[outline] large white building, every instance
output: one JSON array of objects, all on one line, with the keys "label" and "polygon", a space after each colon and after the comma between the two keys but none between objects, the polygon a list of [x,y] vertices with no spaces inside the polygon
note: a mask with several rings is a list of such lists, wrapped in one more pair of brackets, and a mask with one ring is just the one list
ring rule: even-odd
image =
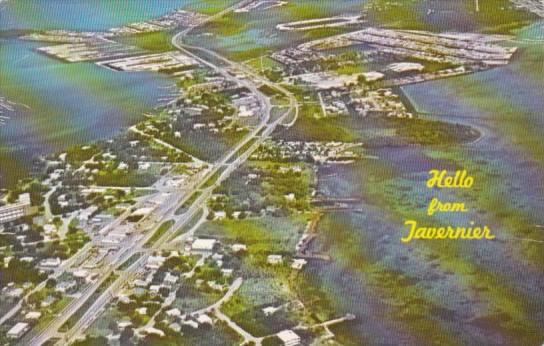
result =
[{"label": "large white building", "polygon": [[213,252],[218,243],[217,240],[213,239],[195,239],[191,245],[191,252],[198,253],[209,253]]},{"label": "large white building", "polygon": [[293,346],[300,345],[301,339],[296,333],[291,330],[283,330],[277,334],[277,337],[282,341],[285,346]]},{"label": "large white building", "polygon": [[29,328],[29,323],[19,322],[10,329],[7,333],[7,337],[11,339],[18,339],[22,336],[27,332]]},{"label": "large white building", "polygon": [[18,201],[15,203],[0,207],[0,224],[8,223],[9,222],[14,221],[20,218],[30,214],[30,208],[31,206],[30,195],[27,193],[20,195]]}]

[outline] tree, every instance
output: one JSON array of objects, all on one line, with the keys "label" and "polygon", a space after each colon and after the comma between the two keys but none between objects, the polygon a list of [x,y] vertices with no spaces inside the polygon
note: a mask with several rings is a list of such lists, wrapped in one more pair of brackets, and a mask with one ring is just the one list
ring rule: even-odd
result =
[{"label": "tree", "polygon": [[127,327],[121,332],[120,337],[120,344],[123,345],[130,345],[132,344],[130,340],[134,335],[134,331],[131,327]]},{"label": "tree", "polygon": [[159,292],[161,296],[166,298],[169,295],[170,291],[167,287],[160,287],[159,290]]},{"label": "tree", "polygon": [[210,210],[207,216],[207,220],[213,220],[215,217],[215,212],[212,210]]},{"label": "tree", "polygon": [[118,332],[118,329],[117,322],[113,320],[108,323],[108,327],[114,334]]},{"label": "tree", "polygon": [[53,278],[49,278],[46,282],[46,288],[50,288],[49,289],[53,288],[57,285],[57,281]]}]

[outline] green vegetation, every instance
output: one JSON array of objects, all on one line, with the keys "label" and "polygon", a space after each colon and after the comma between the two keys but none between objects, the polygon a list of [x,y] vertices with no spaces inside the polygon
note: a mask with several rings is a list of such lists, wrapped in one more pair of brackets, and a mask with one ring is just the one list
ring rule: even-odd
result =
[{"label": "green vegetation", "polygon": [[[479,25],[477,26],[485,32],[492,33],[508,33],[512,30],[527,25],[531,19],[534,19],[534,15],[522,10],[514,8],[509,0],[479,0],[480,11],[476,13],[473,0],[462,0],[458,2],[455,10],[459,11],[459,17],[464,17],[469,18]],[[371,0],[365,6],[369,11],[368,15],[374,22],[391,27],[401,29],[406,29],[429,30],[430,23],[425,19],[426,15],[422,8],[422,0],[391,1],[385,0]],[[436,6],[438,12],[441,6]]]},{"label": "green vegetation", "polygon": [[[0,266],[0,287],[5,287],[8,283],[12,283],[21,284],[27,282],[31,282],[36,284],[46,279],[47,275],[42,273],[30,263],[20,261],[17,257],[14,257],[5,265]],[[0,263],[4,263],[5,259],[4,255],[0,255]]]},{"label": "green vegetation", "polygon": [[106,337],[102,336],[92,336],[86,335],[84,340],[77,340],[70,344],[70,346],[101,346],[108,345],[108,340]]},{"label": "green vegetation", "polygon": [[299,117],[295,125],[280,136],[288,140],[317,141],[335,141],[350,142],[355,141],[357,137],[346,127],[341,118],[316,118],[322,115],[321,107],[317,104],[301,104]]},{"label": "green vegetation", "polygon": [[95,155],[99,153],[100,151],[98,147],[94,145],[88,146],[74,146],[70,148],[66,151],[66,162],[76,167],[80,165],[85,161],[89,160]]},{"label": "green vegetation", "polygon": [[242,34],[247,28],[247,23],[239,18],[232,14],[217,19],[212,22],[208,23],[205,27],[206,31],[215,33],[222,36],[232,36]]},{"label": "green vegetation", "polygon": [[82,230],[74,229],[75,228],[70,228],[67,233],[65,238],[63,239],[62,244],[66,246],[68,250],[67,256],[72,256],[90,240],[89,236]]},{"label": "green vegetation", "polygon": [[174,225],[175,221],[173,220],[169,220],[162,223],[155,232],[150,239],[146,242],[145,247],[150,247],[158,240]]},{"label": "green vegetation", "polygon": [[[314,179],[313,171],[304,166],[299,166],[295,171],[289,164],[263,161],[253,161],[245,166],[242,174],[229,178],[227,182],[218,187],[214,192],[221,195],[210,201],[209,205],[212,211],[225,211],[228,218],[232,218],[233,212],[237,210],[245,212],[250,211],[255,214],[259,214],[261,210],[269,207],[277,210],[276,214],[287,215],[294,212],[301,212],[309,210],[310,189]],[[239,177],[244,176],[249,176],[250,174],[258,176],[255,180],[246,182]],[[239,218],[244,218],[241,213]]]},{"label": "green vegetation", "polygon": [[129,36],[122,40],[126,43],[152,52],[158,53],[163,52],[170,51],[174,49],[174,47],[171,43],[172,35],[168,32],[158,31],[160,32],[155,32],[133,35]]},{"label": "green vegetation", "polygon": [[115,170],[113,171],[101,171],[94,176],[95,183],[100,186],[128,187],[147,187],[152,185],[156,181],[156,177],[152,174],[135,171],[121,170]]},{"label": "green vegetation", "polygon": [[135,253],[128,259],[117,268],[117,270],[122,271],[126,270],[128,268],[138,260],[143,255],[140,253]]},{"label": "green vegetation", "polygon": [[448,145],[473,141],[480,137],[480,133],[474,129],[468,126],[457,124],[452,124],[444,122],[420,119],[407,119],[389,118],[384,120],[387,124],[392,126],[396,131],[396,135],[409,143],[424,145]]}]

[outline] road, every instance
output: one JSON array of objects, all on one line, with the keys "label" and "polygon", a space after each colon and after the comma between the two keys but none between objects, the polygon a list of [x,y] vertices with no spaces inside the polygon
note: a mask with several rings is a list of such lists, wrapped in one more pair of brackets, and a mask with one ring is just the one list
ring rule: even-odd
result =
[{"label": "road", "polygon": [[[250,156],[293,111],[295,111],[295,120],[298,113],[298,105],[293,95],[285,89],[260,77],[247,68],[206,49],[184,45],[181,38],[194,28],[190,28],[174,36],[172,43],[180,50],[225,77],[245,87],[256,95],[261,104],[261,123],[239,143],[222,157],[214,166],[212,170],[182,196],[169,198],[168,203],[164,203],[155,209],[154,216],[156,227],[153,231],[138,239],[126,242],[113,259],[110,265],[106,267],[100,275],[100,280],[85,290],[85,294],[74,302],[66,309],[39,334],[31,339],[28,345],[40,345],[56,334],[58,330],[71,315],[76,312],[116,268],[133,255],[142,250],[144,246],[162,222],[172,218],[176,220],[175,224],[151,246],[151,250],[158,249],[171,238],[171,233],[187,224],[198,210],[204,207],[213,190],[250,157]],[[285,94],[291,100],[288,108],[277,120],[270,122],[271,105],[269,99],[259,91],[257,86],[248,81],[233,76],[224,68],[214,65],[186,49],[196,49],[211,55],[224,62],[230,67],[243,71],[254,79],[268,85]],[[104,308],[112,297],[111,292],[116,288],[120,287],[139,270],[147,258],[147,254],[133,265],[126,269],[123,273],[95,302],[66,335],[76,335],[85,330]],[[203,189],[198,197],[190,206],[187,211],[179,216],[175,215],[175,211],[182,205],[222,168],[225,168],[213,185]],[[221,12],[221,16],[252,1],[243,1]],[[251,140],[255,140],[253,144],[233,160],[229,162]],[[112,225],[109,229],[116,226]]]}]

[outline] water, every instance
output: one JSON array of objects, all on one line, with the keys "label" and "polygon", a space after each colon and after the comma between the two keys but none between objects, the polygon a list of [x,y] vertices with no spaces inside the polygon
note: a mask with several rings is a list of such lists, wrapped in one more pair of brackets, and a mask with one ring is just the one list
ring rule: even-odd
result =
[{"label": "water", "polygon": [[159,0],[155,1],[141,0],[112,0],[108,1],[98,0],[9,0],[0,6],[2,10],[2,18],[1,29],[60,29],[83,30],[102,30],[132,22],[144,20],[160,16],[170,11],[190,5],[197,1],[183,0]]},{"label": "water", "polygon": [[[157,100],[164,92],[163,88],[173,83],[159,74],[141,73],[117,73],[103,69],[91,63],[68,64],[39,54],[35,49],[48,43],[33,43],[4,38],[0,43],[0,73],[2,79],[0,94],[21,105],[0,130],[0,188],[12,184],[26,173],[33,156],[61,150],[70,145],[109,137],[140,119],[143,112],[148,111],[158,104]],[[150,2],[143,0],[118,1],[80,0],[67,1],[59,0],[9,0],[0,5],[0,30],[33,29],[103,30],[131,22],[153,18],[178,8],[182,8],[195,3],[185,0],[162,0]]]},{"label": "water", "polygon": [[[520,31],[519,51],[511,65],[478,74],[403,87],[404,91],[417,110],[428,113],[430,118],[474,126],[483,133],[482,139],[469,145],[446,148],[385,148],[372,151],[380,160],[328,169],[321,172],[320,188],[323,193],[343,197],[358,194],[363,198],[362,213],[349,212],[325,215],[320,225],[316,249],[330,253],[334,263],[314,263],[310,269],[335,302],[339,314],[350,312],[360,316],[353,325],[337,328],[339,338],[348,345],[369,344],[427,344],[436,337],[446,345],[453,340],[459,344],[520,344],[533,343],[544,336],[538,326],[544,323],[543,309],[544,303],[540,291],[544,284],[541,262],[542,245],[521,239],[544,239],[534,225],[544,222],[544,217],[538,211],[544,202],[544,189],[540,181],[544,175],[542,136],[544,132],[544,80],[542,70],[543,47],[530,41],[541,34],[540,23]],[[463,200],[470,209],[468,215],[437,215],[434,220],[449,224],[464,224],[468,218],[490,226],[500,241],[482,243],[478,241],[450,242],[444,246],[426,242],[401,244],[399,238],[406,233],[403,224],[406,215],[431,225],[433,219],[420,216],[433,194],[444,200]],[[433,192],[423,188],[429,167],[449,169],[457,167],[466,169],[477,178],[474,191],[465,193]]]}]

